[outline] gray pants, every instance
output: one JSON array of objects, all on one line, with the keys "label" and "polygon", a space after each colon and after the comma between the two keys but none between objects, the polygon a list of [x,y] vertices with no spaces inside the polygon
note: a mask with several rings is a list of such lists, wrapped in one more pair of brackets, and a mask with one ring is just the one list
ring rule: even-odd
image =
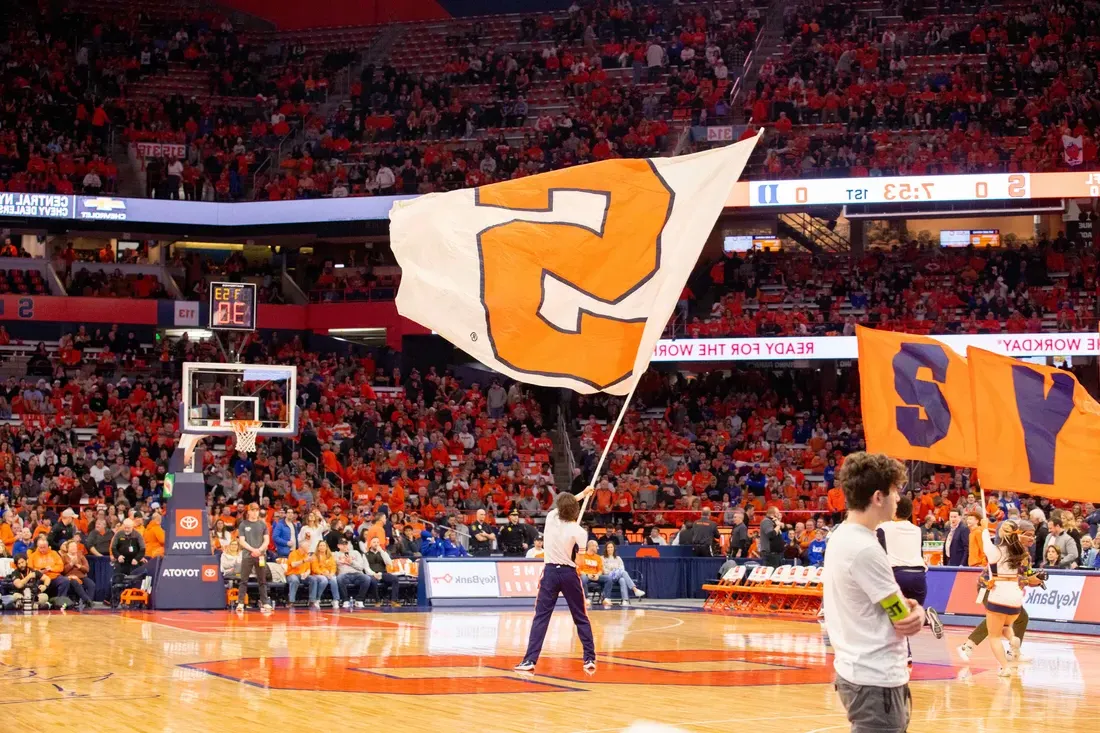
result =
[{"label": "gray pants", "polygon": [[238,587],[239,597],[238,603],[243,604],[247,589],[247,585],[250,575],[255,574],[258,584],[260,597],[259,602],[262,607],[268,604],[266,577],[267,568],[259,566],[259,558],[253,558],[249,552],[242,552],[241,575]]},{"label": "gray pants", "polygon": [[837,676],[835,687],[846,710],[852,733],[905,733],[910,722],[912,701],[908,685],[893,688],[855,685]]}]

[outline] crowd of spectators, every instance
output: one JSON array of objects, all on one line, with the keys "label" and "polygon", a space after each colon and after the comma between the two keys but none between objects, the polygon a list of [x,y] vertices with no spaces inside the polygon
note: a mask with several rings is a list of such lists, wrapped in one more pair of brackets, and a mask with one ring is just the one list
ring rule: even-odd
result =
[{"label": "crowd of spectators", "polygon": [[[746,120],[768,125],[773,133],[765,142],[764,158],[752,174],[774,177],[898,175],[936,173],[1033,172],[1095,166],[1097,158],[1096,129],[1100,116],[1091,100],[1095,95],[1100,47],[1089,39],[1100,15],[1091,3],[1056,3],[1048,7],[1005,6],[981,2],[940,7],[905,1],[879,15],[860,13],[850,4],[808,1],[789,6],[785,21],[786,53],[778,60],[761,63],[756,84],[741,100]],[[1070,161],[1064,154],[1063,135],[1082,138],[1083,159]]]},{"label": "crowd of spectators", "polygon": [[[376,365],[373,358],[307,352],[299,340],[264,342],[254,339],[240,345],[248,362],[297,365],[302,426],[296,440],[262,439],[255,455],[236,453],[233,443],[210,445],[203,464],[216,547],[222,549],[224,530],[239,520],[246,503],[258,502],[269,520],[290,510],[340,534],[371,516],[385,519],[386,546],[406,523],[429,534],[417,537],[428,553],[447,551],[449,540],[468,547],[470,533],[463,527],[481,511],[502,518],[509,507],[522,510],[526,524],[546,511],[554,495],[550,440],[542,420],[543,404],[517,384],[463,382],[448,374],[391,371]],[[177,434],[180,398],[178,363],[219,359],[214,345],[184,339],[152,349],[137,345],[132,334],[125,339],[117,328],[90,336],[84,328],[64,338],[53,354],[41,349],[47,372],[42,378],[14,379],[0,386],[0,540],[9,555],[24,534],[29,542],[55,528],[67,507],[80,515],[81,544],[91,553],[90,529],[101,514],[109,535],[128,520],[143,537],[143,551],[153,557],[164,545],[149,541],[149,527],[159,524],[164,479]],[[81,368],[109,352],[126,361],[107,375]]]},{"label": "crowd of spectators", "polygon": [[966,333],[1080,331],[1097,327],[1097,259],[1094,249],[1060,233],[1052,240],[1043,237],[1030,246],[977,249],[950,249],[914,241],[889,249],[872,249],[860,259],[828,254],[759,253],[744,257],[732,253],[700,268],[681,305],[688,315],[682,332],[693,337],[806,335],[853,335],[856,324],[920,333]]},{"label": "crowd of spectators", "polygon": [[480,185],[606,158],[656,156],[668,148],[669,122],[675,109],[690,110],[697,118],[708,110],[729,114],[724,99],[732,68],[738,73],[757,33],[758,10],[730,3],[707,6],[632,6],[628,3],[575,5],[562,17],[529,17],[521,21],[519,39],[491,47],[478,23],[447,36],[436,52],[444,55],[404,71],[399,60],[383,66],[368,65],[352,91],[352,106],[339,108],[325,124],[308,124],[308,144],[282,161],[282,170],[263,186],[269,199],[431,192]]},{"label": "crowd of spectators", "polygon": [[168,297],[166,289],[156,274],[123,273],[119,268],[110,273],[105,269],[74,268],[66,285],[66,290],[71,296],[153,299],[162,299]]}]

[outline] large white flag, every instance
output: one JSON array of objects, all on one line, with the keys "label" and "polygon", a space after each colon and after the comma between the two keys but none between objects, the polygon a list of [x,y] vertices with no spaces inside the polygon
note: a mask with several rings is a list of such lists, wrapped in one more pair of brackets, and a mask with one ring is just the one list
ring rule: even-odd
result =
[{"label": "large white flag", "polygon": [[703,247],[756,143],[756,137],[727,147],[675,158],[610,160],[471,189],[431,195],[396,203],[391,211],[391,247],[403,271],[396,302],[400,313],[445,337],[484,364],[521,381],[588,392],[627,393],[645,369]]}]

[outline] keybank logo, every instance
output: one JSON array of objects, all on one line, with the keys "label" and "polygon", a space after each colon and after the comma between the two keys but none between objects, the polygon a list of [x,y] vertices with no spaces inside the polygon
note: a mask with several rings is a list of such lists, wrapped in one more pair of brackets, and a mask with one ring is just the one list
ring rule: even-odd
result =
[{"label": "keybank logo", "polygon": [[1041,606],[1058,610],[1065,608],[1076,608],[1080,600],[1081,591],[1064,592],[1060,592],[1056,590],[1045,590],[1037,589],[1029,592],[1026,601],[1027,604],[1035,606]]},{"label": "keybank logo", "polygon": [[489,575],[479,575],[475,574],[454,576],[449,573],[439,576],[433,577],[432,582],[437,584],[476,585],[496,585],[498,581],[497,577]]}]

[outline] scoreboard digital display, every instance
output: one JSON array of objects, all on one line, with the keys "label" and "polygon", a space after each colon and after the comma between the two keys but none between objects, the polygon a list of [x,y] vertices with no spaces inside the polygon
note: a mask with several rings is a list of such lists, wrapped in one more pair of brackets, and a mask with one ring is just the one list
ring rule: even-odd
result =
[{"label": "scoreboard digital display", "polygon": [[257,287],[252,283],[238,283],[212,282],[210,286],[209,319],[209,329],[214,330],[226,330],[255,331],[256,325]]},{"label": "scoreboard digital display", "polygon": [[772,235],[730,235],[724,237],[724,251],[732,253],[745,253],[757,251],[772,252],[780,251],[781,247],[780,239]]}]

